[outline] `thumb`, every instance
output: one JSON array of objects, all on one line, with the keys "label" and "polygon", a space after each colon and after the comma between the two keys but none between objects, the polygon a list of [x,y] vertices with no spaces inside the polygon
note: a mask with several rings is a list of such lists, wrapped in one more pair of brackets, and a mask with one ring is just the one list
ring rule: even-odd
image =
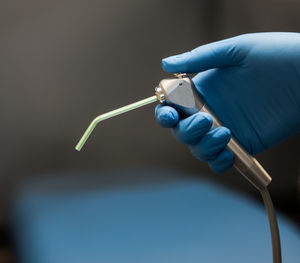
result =
[{"label": "thumb", "polygon": [[238,56],[236,38],[231,38],[225,40],[214,42],[209,44],[203,45],[191,51],[182,54],[169,57],[162,60],[162,67],[165,71],[170,72],[196,73],[210,69],[231,66],[236,65],[240,61],[240,57]]}]

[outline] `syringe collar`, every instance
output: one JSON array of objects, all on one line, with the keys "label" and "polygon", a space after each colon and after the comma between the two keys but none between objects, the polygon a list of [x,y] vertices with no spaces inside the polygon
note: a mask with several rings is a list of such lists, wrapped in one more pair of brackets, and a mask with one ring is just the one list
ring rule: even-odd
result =
[{"label": "syringe collar", "polygon": [[158,86],[158,87],[155,88],[155,94],[160,103],[162,103],[162,104],[166,102],[166,96],[162,88]]}]

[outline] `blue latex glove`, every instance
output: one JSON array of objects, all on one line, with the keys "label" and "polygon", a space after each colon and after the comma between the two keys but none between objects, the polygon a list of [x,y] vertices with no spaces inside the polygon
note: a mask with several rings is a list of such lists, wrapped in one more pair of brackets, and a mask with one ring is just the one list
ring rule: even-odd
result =
[{"label": "blue latex glove", "polygon": [[209,166],[218,173],[222,173],[231,168],[233,161],[233,154],[225,147],[232,134],[250,154],[255,154],[263,151],[279,143],[298,132],[300,128],[300,33],[258,33],[243,35],[201,46],[189,52],[167,58],[162,60],[162,66],[165,71],[172,72],[198,73],[193,79],[195,86],[208,105],[225,127],[211,129],[212,120],[208,114],[198,113],[181,120],[176,110],[168,106],[156,106],[156,119],[164,127],[172,127],[175,138],[181,142],[188,144],[193,154],[202,161],[208,161]]}]

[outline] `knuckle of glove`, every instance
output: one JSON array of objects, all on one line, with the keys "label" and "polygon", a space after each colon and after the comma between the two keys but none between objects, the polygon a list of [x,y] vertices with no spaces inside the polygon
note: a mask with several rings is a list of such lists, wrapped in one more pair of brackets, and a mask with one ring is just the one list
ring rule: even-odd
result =
[{"label": "knuckle of glove", "polygon": [[173,134],[176,140],[177,140],[182,143],[189,144],[193,145],[197,143],[201,138],[211,127],[212,123],[212,119],[210,115],[205,113],[201,113],[199,112],[189,117],[178,122],[177,126],[173,129]]},{"label": "knuckle of glove", "polygon": [[211,130],[205,134],[197,144],[193,145],[190,146],[190,149],[194,156],[199,159],[199,160],[204,161],[214,160],[221,151],[223,151],[230,139],[231,135],[230,130],[224,127],[221,127]]},{"label": "knuckle of glove", "polygon": [[214,160],[208,161],[208,164],[210,168],[218,174],[222,174],[231,169],[233,165],[233,161],[234,157],[232,152],[230,150],[226,149],[224,149]]}]

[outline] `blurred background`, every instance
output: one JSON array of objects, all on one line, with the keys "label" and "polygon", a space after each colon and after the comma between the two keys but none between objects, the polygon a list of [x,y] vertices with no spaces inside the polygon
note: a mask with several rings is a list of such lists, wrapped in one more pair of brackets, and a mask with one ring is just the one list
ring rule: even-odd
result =
[{"label": "blurred background", "polygon": [[[126,171],[133,169],[145,170],[152,169],[171,169],[189,177],[207,177],[227,187],[243,193],[254,199],[260,199],[255,190],[233,170],[220,177],[209,171],[208,166],[194,159],[186,147],[174,141],[169,130],[160,128],[154,120],[154,104],[105,122],[97,128],[81,152],[75,152],[74,146],[92,119],[99,114],[153,95],[154,88],[161,79],[169,76],[161,70],[161,58],[188,50],[202,44],[250,32],[279,31],[299,31],[300,25],[299,13],[300,2],[296,0],[247,1],[243,0],[190,0],[186,1],[156,0],[41,0],[0,0],[0,107],[1,133],[0,168],[0,242],[2,251],[13,251],[14,242],[10,230],[10,211],[21,185],[31,182],[41,184],[56,174],[62,174],[66,186],[77,180],[75,174],[89,173],[89,180],[99,180],[101,187],[117,184],[133,184],[140,180],[130,173],[109,181],[99,179],[96,172]],[[300,167],[299,163],[300,139],[298,135],[257,157],[274,178],[270,190],[276,207],[300,226],[299,193],[300,185],[299,181]],[[146,184],[151,182],[148,177]],[[173,180],[169,177],[164,180]]]}]

